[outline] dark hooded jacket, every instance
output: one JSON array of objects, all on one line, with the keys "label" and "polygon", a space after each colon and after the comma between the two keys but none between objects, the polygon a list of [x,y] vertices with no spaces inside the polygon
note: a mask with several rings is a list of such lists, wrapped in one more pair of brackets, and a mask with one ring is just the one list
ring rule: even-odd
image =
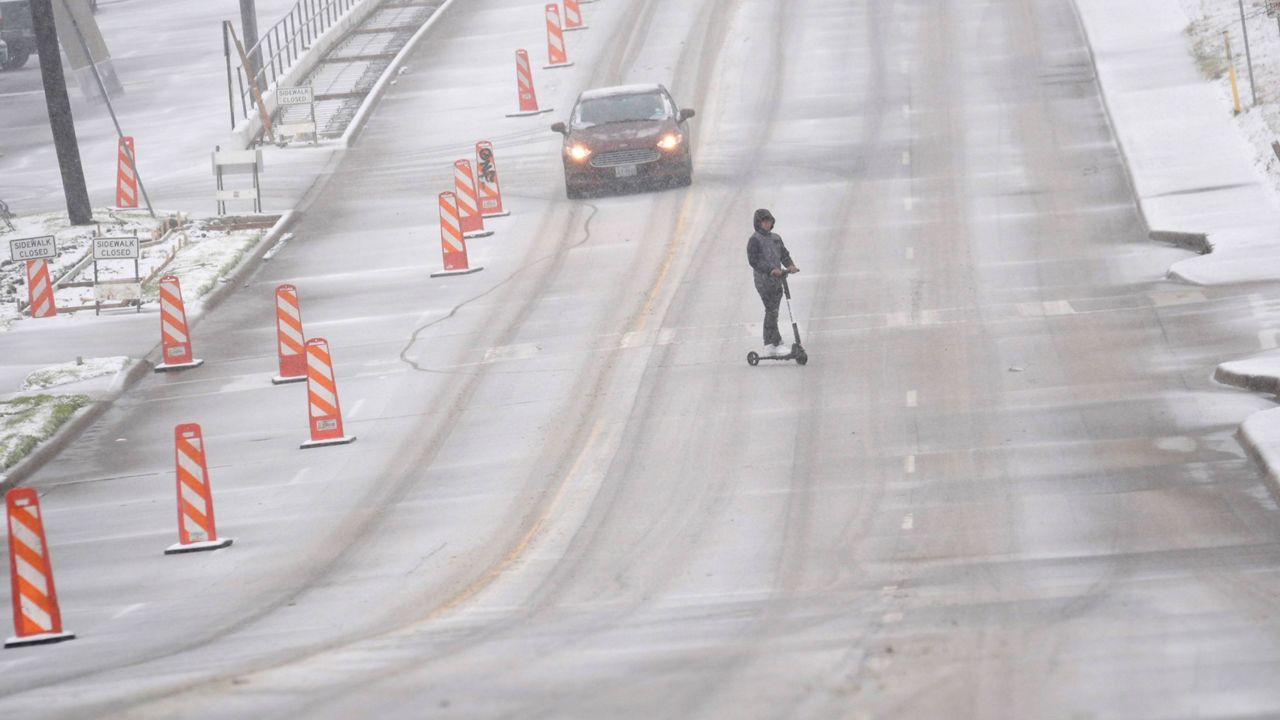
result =
[{"label": "dark hooded jacket", "polygon": [[755,212],[753,223],[755,231],[747,242],[747,259],[754,272],[756,286],[758,290],[777,288],[778,281],[769,275],[773,269],[786,268],[794,263],[780,236],[772,232],[765,232],[761,226],[762,221],[774,218],[767,209],[760,209]]}]

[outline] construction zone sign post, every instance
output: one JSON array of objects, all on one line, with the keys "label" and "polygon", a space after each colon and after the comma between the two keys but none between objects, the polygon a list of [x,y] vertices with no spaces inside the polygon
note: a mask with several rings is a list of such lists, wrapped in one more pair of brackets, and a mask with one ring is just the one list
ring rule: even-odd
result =
[{"label": "construction zone sign post", "polygon": [[[95,315],[100,314],[102,309],[135,306],[137,312],[141,312],[142,285],[139,266],[140,250],[140,242],[138,236],[119,236],[115,237],[94,237],[92,243]],[[112,279],[100,278],[100,263],[114,261],[132,262],[132,277],[123,277]]]},{"label": "construction zone sign post", "polygon": [[28,309],[31,318],[57,317],[57,310],[48,260],[56,259],[57,253],[56,242],[53,236],[33,237],[10,240],[10,255],[13,262],[25,262],[28,291]]},{"label": "construction zone sign post", "polygon": [[278,104],[281,108],[282,120],[290,107],[305,106],[307,111],[306,119],[299,121],[290,121],[277,124],[276,130],[282,141],[298,137],[309,136],[313,145],[318,141],[317,126],[315,118],[314,97],[313,88],[309,86],[279,87],[276,97]]}]

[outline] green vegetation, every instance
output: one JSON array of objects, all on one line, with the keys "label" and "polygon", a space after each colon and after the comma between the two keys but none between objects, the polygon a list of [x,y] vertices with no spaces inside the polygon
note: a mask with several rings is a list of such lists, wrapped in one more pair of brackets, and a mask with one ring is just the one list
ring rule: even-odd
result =
[{"label": "green vegetation", "polygon": [[0,402],[0,471],[12,467],[30,453],[39,443],[53,435],[75,412],[89,403],[89,398],[84,395],[36,395]]},{"label": "green vegetation", "polygon": [[1199,68],[1207,79],[1216,80],[1226,75],[1228,68],[1225,49],[1222,43],[1221,35],[1213,30],[1209,23],[1208,18],[1201,18],[1188,25],[1184,32],[1192,42],[1192,52]]}]

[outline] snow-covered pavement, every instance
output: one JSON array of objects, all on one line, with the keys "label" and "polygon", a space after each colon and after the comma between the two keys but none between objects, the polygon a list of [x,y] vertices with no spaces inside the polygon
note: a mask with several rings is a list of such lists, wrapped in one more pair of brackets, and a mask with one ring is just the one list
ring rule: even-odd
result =
[{"label": "snow-covered pavement", "polygon": [[[510,119],[513,48],[542,49],[542,7],[526,0],[457,2],[418,49],[353,148],[335,160],[300,212],[292,240],[200,324],[205,366],[187,373],[147,377],[37,476],[71,643],[0,653],[0,714],[78,717],[1215,717],[1280,714],[1274,598],[1280,591],[1280,515],[1233,436],[1240,419],[1270,403],[1211,384],[1212,359],[1257,343],[1242,327],[1280,294],[1265,287],[1189,287],[1164,278],[1189,253],[1147,240],[1072,2],[894,4],[837,0],[604,0],[584,6],[591,29],[568,37],[574,68],[535,72],[540,100],[565,112],[580,88],[627,82],[664,81],[694,118],[695,178],[692,188],[566,202],[552,118]],[[305,451],[305,390],[274,385],[272,289],[281,281],[298,285],[308,335],[330,339],[352,445]],[[483,137],[494,141],[512,214],[470,247],[479,274],[433,281],[439,247],[430,198],[452,180],[450,163]],[[743,356],[758,344],[760,309],[742,253],[753,209],[770,206],[802,271],[791,285],[811,364],[748,368]],[[221,534],[237,539],[231,549],[179,558],[160,555],[173,540],[173,424],[203,423]]]},{"label": "snow-covered pavement", "polygon": [[[1144,218],[1151,231],[1205,237],[1213,252],[1173,263],[1169,275],[1190,283],[1221,286],[1276,282],[1280,277],[1280,206],[1274,181],[1280,175],[1270,143],[1277,136],[1267,127],[1278,106],[1270,86],[1280,74],[1280,37],[1251,4],[1247,11],[1253,39],[1254,73],[1259,82],[1260,107],[1252,105],[1237,3],[1229,0],[1123,0],[1077,0],[1098,69],[1099,80]],[[1257,337],[1257,345],[1238,360],[1224,349],[1214,378],[1245,389],[1269,392],[1280,386],[1280,361],[1274,328],[1280,317],[1275,303],[1255,294],[1243,315],[1233,323],[1244,337]],[[1273,492],[1280,498],[1280,410],[1269,409],[1250,417],[1240,428],[1240,441],[1264,464]],[[1234,120],[1227,80],[1206,81],[1191,46],[1200,43],[1199,53],[1211,60],[1223,51],[1217,37],[1224,28],[1232,34],[1246,114]]]}]

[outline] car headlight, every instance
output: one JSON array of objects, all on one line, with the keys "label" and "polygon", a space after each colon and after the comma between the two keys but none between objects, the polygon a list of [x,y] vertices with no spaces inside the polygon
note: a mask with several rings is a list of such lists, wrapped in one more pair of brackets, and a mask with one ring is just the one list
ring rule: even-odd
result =
[{"label": "car headlight", "polygon": [[583,144],[575,144],[566,148],[566,152],[574,161],[581,162],[587,159],[591,154],[591,150]]},{"label": "car headlight", "polygon": [[659,140],[658,147],[668,151],[673,150],[679,146],[683,139],[682,135],[675,133],[668,133]]}]

